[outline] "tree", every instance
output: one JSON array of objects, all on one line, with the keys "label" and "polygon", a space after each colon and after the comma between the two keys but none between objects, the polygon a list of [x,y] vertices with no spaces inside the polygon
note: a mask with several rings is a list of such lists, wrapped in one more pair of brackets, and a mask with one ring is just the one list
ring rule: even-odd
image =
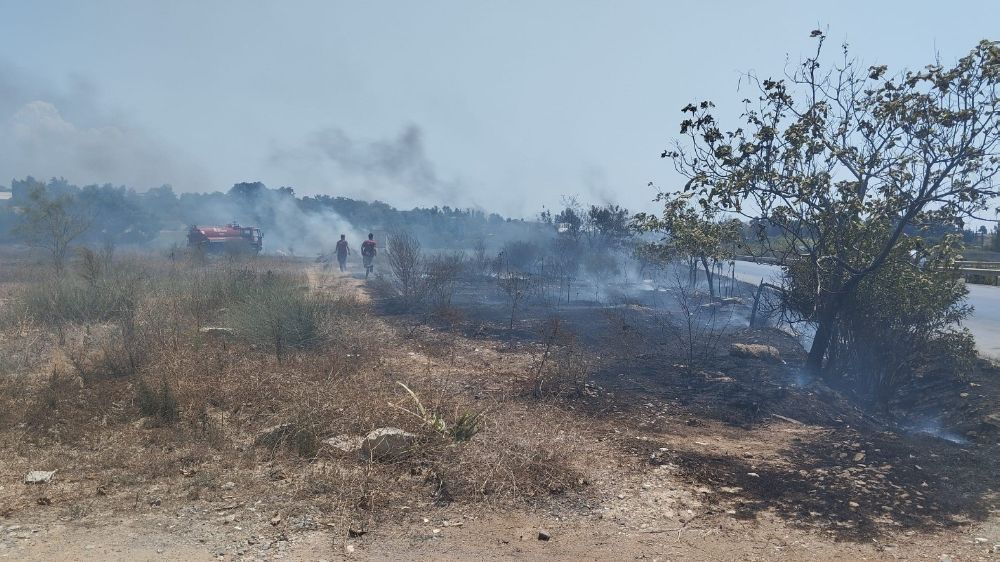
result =
[{"label": "tree", "polygon": [[637,228],[647,232],[658,232],[665,235],[659,243],[648,245],[642,251],[649,256],[659,256],[661,261],[678,256],[690,259],[695,266],[700,265],[705,273],[711,297],[715,298],[714,272],[717,264],[723,261],[732,260],[742,240],[742,223],[736,219],[718,220],[715,211],[701,209],[691,204],[691,194],[684,194],[674,197],[664,194],[656,200],[665,201],[663,214],[658,216],[641,213],[635,216]]},{"label": "tree", "polygon": [[584,219],[582,210],[578,202],[575,197],[564,197],[563,200],[564,209],[557,214],[553,220],[559,234],[570,238],[578,241],[583,232]]},{"label": "tree", "polygon": [[611,204],[603,206],[591,205],[587,212],[586,221],[586,228],[589,242],[592,248],[596,246],[612,247],[620,245],[632,235],[631,222],[631,216],[627,209]]},{"label": "tree", "polygon": [[990,247],[992,251],[996,252],[1000,252],[1000,222],[994,226],[992,231]]},{"label": "tree", "polygon": [[76,197],[68,195],[50,197],[43,185],[38,185],[29,192],[28,200],[21,208],[21,216],[17,229],[18,233],[29,245],[47,250],[57,274],[61,275],[64,271],[71,244],[90,228],[92,221],[92,213],[81,205]]},{"label": "tree", "polygon": [[[744,100],[743,126],[724,132],[712,114],[712,102],[686,105],[680,131],[683,139],[661,156],[672,158],[677,169],[688,179],[683,190],[697,195],[704,210],[737,212],[779,232],[773,237],[759,236],[762,251],[787,266],[803,262],[810,273],[799,277],[814,296],[806,316],[816,323],[817,331],[806,361],[811,371],[822,372],[840,315],[865,281],[882,270],[904,238],[904,230],[928,224],[955,224],[984,210],[999,192],[994,184],[1000,165],[1000,45],[985,40],[950,68],[935,63],[921,70],[889,75],[886,66],[865,67],[844,49],[842,58],[828,66],[823,55],[824,34],[815,31],[816,53],[778,80],[747,77],[757,91],[756,100]],[[934,246],[923,246],[923,251],[934,252]]]}]

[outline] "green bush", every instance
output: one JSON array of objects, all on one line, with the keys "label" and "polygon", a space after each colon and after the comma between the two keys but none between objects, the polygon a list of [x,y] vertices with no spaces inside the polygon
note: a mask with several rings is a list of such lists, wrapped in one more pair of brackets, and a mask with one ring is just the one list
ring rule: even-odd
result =
[{"label": "green bush", "polygon": [[212,267],[183,272],[183,277],[179,278],[180,286],[175,289],[184,291],[189,297],[188,306],[192,312],[199,316],[208,313],[214,313],[242,299],[261,284],[263,278],[273,273],[263,274],[247,267]]},{"label": "green bush", "polygon": [[134,317],[135,311],[147,283],[145,272],[138,267],[123,265],[98,277],[88,278],[69,276],[47,278],[29,285],[20,296],[19,300],[27,315],[38,323],[48,325],[59,325],[70,323],[104,322]]},{"label": "green bush", "polygon": [[[884,267],[864,280],[844,302],[839,314],[826,368],[828,379],[845,382],[854,392],[881,405],[888,403],[900,389],[916,375],[936,365],[948,364],[950,373],[959,373],[970,368],[975,357],[974,342],[970,333],[957,326],[972,310],[964,301],[968,292],[962,282],[956,279],[953,269],[958,247],[948,238],[932,248],[923,247],[918,239],[904,239],[893,252]],[[813,270],[805,259],[789,267],[788,303],[796,310],[807,313],[814,305],[813,296],[806,288],[815,285],[815,277],[824,273]]]},{"label": "green bush", "polygon": [[313,347],[323,340],[321,319],[326,310],[325,303],[310,296],[290,281],[295,280],[282,276],[271,274],[261,277],[255,285],[245,290],[240,300],[228,308],[225,315],[227,325],[243,340],[268,349],[280,360],[287,351]]}]

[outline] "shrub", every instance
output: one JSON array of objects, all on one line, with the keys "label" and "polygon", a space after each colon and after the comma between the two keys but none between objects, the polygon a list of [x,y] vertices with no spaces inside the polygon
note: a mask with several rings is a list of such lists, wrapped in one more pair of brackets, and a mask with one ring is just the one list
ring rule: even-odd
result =
[{"label": "shrub", "polygon": [[[947,237],[931,250],[921,246],[919,239],[908,238],[899,243],[880,270],[867,277],[844,301],[837,320],[824,375],[833,381],[844,383],[860,396],[884,406],[899,389],[923,369],[942,362],[952,365],[951,372],[959,372],[970,367],[975,355],[971,333],[956,326],[972,311],[964,302],[968,290],[954,277],[953,268],[958,249],[955,241]],[[798,312],[807,314],[815,306],[814,295],[807,290],[823,272],[817,272],[805,259],[789,268],[788,303]]]},{"label": "shrub", "polygon": [[20,300],[27,314],[38,323],[49,325],[62,325],[68,323],[104,322],[133,316],[146,282],[146,276],[140,268],[129,266],[123,266],[95,278],[65,277],[52,277],[29,285],[22,294]]},{"label": "shrub", "polygon": [[136,400],[140,412],[143,416],[152,417],[165,423],[172,423],[179,418],[179,405],[167,380],[163,378],[158,389],[153,389],[144,380],[140,379],[136,388]]},{"label": "shrub", "polygon": [[424,268],[424,262],[419,241],[408,233],[395,233],[388,236],[387,243],[387,260],[389,264],[391,273],[390,283],[397,299],[402,307],[407,310],[411,309],[422,303],[426,294],[427,285]]},{"label": "shrub", "polygon": [[321,317],[325,308],[323,303],[308,296],[305,292],[290,284],[288,279],[274,274],[268,274],[260,279],[256,285],[245,291],[241,299],[226,311],[226,323],[238,336],[248,342],[268,348],[280,361],[287,351],[312,347],[322,341]]},{"label": "shrub", "polygon": [[429,259],[426,268],[426,281],[428,289],[428,294],[433,306],[441,310],[448,309],[451,305],[459,277],[465,267],[465,257],[459,253],[436,255]]},{"label": "shrub", "polygon": [[502,251],[502,266],[508,271],[515,271],[529,273],[534,271],[542,256],[542,250],[537,244],[526,241],[512,241],[505,244]]}]

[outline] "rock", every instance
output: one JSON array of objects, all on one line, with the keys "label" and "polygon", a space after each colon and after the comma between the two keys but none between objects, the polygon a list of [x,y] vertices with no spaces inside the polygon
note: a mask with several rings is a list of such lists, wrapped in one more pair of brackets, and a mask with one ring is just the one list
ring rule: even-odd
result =
[{"label": "rock", "polygon": [[236,484],[231,481],[227,481],[219,487],[223,490],[231,490],[235,488]]},{"label": "rock", "polygon": [[267,428],[258,434],[254,440],[254,445],[258,447],[264,447],[274,449],[281,445],[287,439],[293,436],[297,430],[295,424],[291,423],[283,423]]},{"label": "rock", "polygon": [[408,455],[416,443],[418,436],[398,428],[390,427],[384,427],[373,430],[362,440],[358,455],[361,460],[376,460],[380,461],[400,459]]},{"label": "rock", "polygon": [[337,436],[331,437],[322,441],[323,444],[345,452],[350,453],[358,450],[361,445],[363,438],[355,436],[343,435],[339,435]]},{"label": "rock", "polygon": [[224,337],[230,337],[234,336],[234,332],[231,328],[223,327],[206,326],[199,328],[199,333],[204,334],[211,337],[215,337],[219,338]]},{"label": "rock", "polygon": [[753,359],[758,359],[776,363],[785,363],[781,358],[779,350],[773,346],[757,344],[744,344],[736,343],[731,346],[729,354],[734,357]]},{"label": "rock", "polygon": [[57,471],[53,470],[54,471],[32,471],[28,472],[24,479],[24,484],[41,484],[50,482]]},{"label": "rock", "polygon": [[539,530],[537,537],[539,541],[549,541],[551,537],[551,534],[547,531],[543,529]]},{"label": "rock", "polygon": [[856,462],[860,462],[864,460],[866,455],[862,452],[861,452],[854,454],[853,461]]}]

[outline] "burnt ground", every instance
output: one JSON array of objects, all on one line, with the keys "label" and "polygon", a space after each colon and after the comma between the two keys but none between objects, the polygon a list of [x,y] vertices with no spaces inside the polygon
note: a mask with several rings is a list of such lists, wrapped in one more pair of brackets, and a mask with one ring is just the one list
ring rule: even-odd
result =
[{"label": "burnt ground", "polygon": [[[552,317],[559,317],[562,334],[571,334],[576,354],[585,355],[587,385],[583,392],[559,397],[559,405],[594,418],[620,420],[632,435],[612,437],[640,463],[667,468],[689,484],[709,489],[703,500],[711,510],[751,521],[766,511],[797,527],[818,530],[837,540],[868,541],[891,532],[924,533],[986,520],[1000,507],[1000,470],[996,465],[1000,450],[996,421],[1000,406],[1000,369],[984,361],[972,373],[958,377],[941,377],[915,387],[911,392],[933,394],[934,400],[913,400],[891,412],[867,412],[842,393],[803,375],[804,352],[796,339],[775,329],[747,329],[747,305],[708,309],[695,302],[693,309],[701,324],[714,321],[722,328],[698,331],[704,340],[692,354],[683,334],[669,327],[683,317],[668,295],[639,292],[604,303],[582,300],[557,304],[530,298],[518,308],[514,331],[509,330],[509,305],[494,283],[466,282],[458,289],[452,305],[461,312],[444,324],[430,316],[418,319],[498,349],[530,349],[540,357],[550,339]],[[791,428],[803,433],[769,452],[674,437],[718,423],[738,430],[776,432]],[[767,344],[779,348],[783,362],[731,357],[727,350],[735,342]]]}]

